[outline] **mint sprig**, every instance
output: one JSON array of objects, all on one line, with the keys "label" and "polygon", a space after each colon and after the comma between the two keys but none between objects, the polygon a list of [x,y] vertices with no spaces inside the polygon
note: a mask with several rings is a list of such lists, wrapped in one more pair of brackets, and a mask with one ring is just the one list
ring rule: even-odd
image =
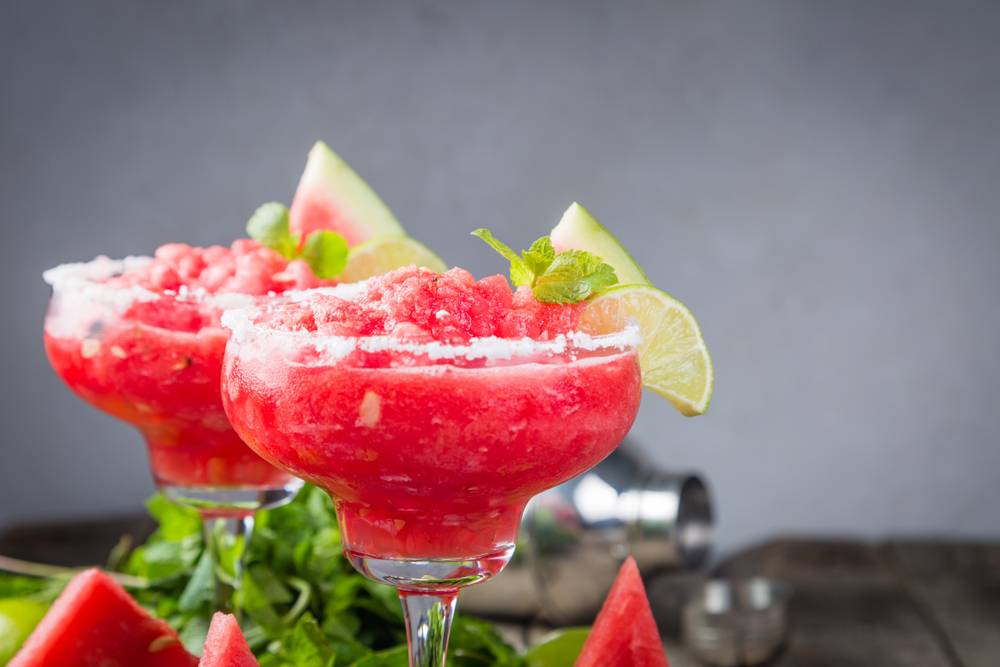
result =
[{"label": "mint sprig", "polygon": [[482,239],[511,262],[510,276],[514,286],[529,285],[534,296],[539,302],[555,304],[568,304],[579,303],[602,289],[616,284],[618,280],[613,269],[600,258],[586,251],[572,250],[556,253],[548,236],[543,237],[534,242],[530,248],[519,256],[507,246],[493,237],[488,229],[479,229],[471,233]]},{"label": "mint sprig", "polygon": [[318,230],[309,234],[302,245],[300,235],[290,233],[288,208],[277,202],[269,202],[259,207],[250,218],[246,227],[249,236],[263,245],[278,252],[290,261],[299,258],[304,260],[319,279],[333,278],[344,270],[347,262],[348,249],[345,239],[338,233],[327,230]]}]

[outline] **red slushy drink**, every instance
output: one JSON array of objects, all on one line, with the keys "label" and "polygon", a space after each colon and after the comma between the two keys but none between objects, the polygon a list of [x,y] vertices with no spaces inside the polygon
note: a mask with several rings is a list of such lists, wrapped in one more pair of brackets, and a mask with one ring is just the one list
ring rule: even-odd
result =
[{"label": "red slushy drink", "polygon": [[54,289],[45,322],[44,338],[47,354],[55,371],[77,395],[96,407],[138,428],[146,439],[153,476],[160,485],[183,487],[269,488],[285,486],[293,477],[265,462],[244,444],[225,416],[219,392],[222,358],[229,333],[219,325],[223,308],[247,304],[276,293],[324,285],[301,259],[292,261],[252,240],[238,240],[229,248],[214,246],[205,249],[170,243],[158,249],[155,258],[128,258],[120,262],[103,257],[88,263],[62,265],[44,274]]},{"label": "red slushy drink", "polygon": [[222,322],[234,330],[223,367],[223,401],[232,424],[248,444],[265,459],[327,490],[336,502],[345,549],[357,556],[385,559],[465,558],[509,554],[515,541],[521,513],[529,498],[594,466],[620,442],[636,418],[641,394],[636,328],[599,338],[573,332],[585,304],[563,306],[538,303],[526,287],[513,293],[501,275],[477,282],[461,268],[441,274],[410,267],[368,280],[367,291],[351,301],[319,294],[303,302],[227,313]]}]

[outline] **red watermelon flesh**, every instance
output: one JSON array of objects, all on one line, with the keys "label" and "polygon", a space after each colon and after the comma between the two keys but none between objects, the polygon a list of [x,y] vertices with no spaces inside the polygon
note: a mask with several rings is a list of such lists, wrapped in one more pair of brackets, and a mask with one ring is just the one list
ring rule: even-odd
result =
[{"label": "red watermelon flesh", "polygon": [[291,233],[300,235],[300,244],[304,244],[309,234],[319,230],[329,230],[342,234],[349,248],[382,234],[406,234],[392,213],[373,190],[338,156],[324,142],[317,142],[310,151],[306,165],[289,210],[289,226]]},{"label": "red watermelon flesh", "polygon": [[251,651],[241,631],[237,621],[233,615],[217,612],[213,617],[206,640],[204,652],[199,667],[259,667],[259,663]]},{"label": "red watermelon flesh", "polygon": [[153,618],[119,585],[99,570],[90,569],[75,576],[19,651],[8,663],[8,667],[196,667],[199,660],[184,649],[176,633],[165,621]]},{"label": "red watermelon flesh", "polygon": [[622,566],[612,588],[607,597],[576,662],[574,667],[668,667],[668,663],[636,563],[631,555]]}]

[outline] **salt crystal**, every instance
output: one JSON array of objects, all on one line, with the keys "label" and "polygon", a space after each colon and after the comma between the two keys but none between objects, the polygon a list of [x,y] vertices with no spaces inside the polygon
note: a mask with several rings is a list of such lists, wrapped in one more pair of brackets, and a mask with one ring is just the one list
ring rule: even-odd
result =
[{"label": "salt crystal", "polygon": [[621,331],[596,337],[582,332],[572,332],[558,335],[549,340],[507,339],[496,337],[473,338],[462,344],[453,344],[436,341],[425,343],[409,343],[397,338],[385,336],[354,337],[328,336],[299,331],[292,332],[272,329],[265,323],[254,323],[268,308],[251,307],[225,311],[222,317],[222,325],[233,332],[232,341],[243,344],[261,337],[267,337],[293,345],[308,344],[332,358],[343,358],[356,349],[368,352],[394,352],[425,356],[432,361],[460,359],[510,360],[514,358],[545,355],[552,356],[580,351],[617,350],[624,351],[641,345],[642,339],[638,326],[629,325]]},{"label": "salt crystal", "polygon": [[130,256],[122,260],[114,260],[102,255],[89,262],[63,264],[43,272],[43,279],[58,293],[70,293],[108,306],[119,312],[123,312],[132,306],[136,301],[143,302],[153,301],[159,298],[158,294],[141,287],[115,288],[100,282],[126,273],[137,270],[152,260],[152,257]]},{"label": "salt crystal", "polygon": [[[114,260],[102,255],[89,262],[66,263],[43,272],[43,279],[58,293],[67,294],[107,306],[120,313],[128,310],[135,302],[153,302],[164,296],[174,297],[180,301],[205,303],[223,310],[245,307],[254,304],[255,296],[237,292],[209,293],[202,285],[193,289],[186,285],[179,286],[178,290],[163,290],[162,295],[141,286],[117,287],[105,284],[108,279],[139,270],[154,259],[147,256],[129,256],[121,260]],[[362,282],[344,287],[342,298],[350,298],[364,291],[366,285]],[[321,289],[336,290],[342,286]],[[269,292],[270,296],[275,296],[274,292]],[[300,290],[298,294],[307,293]]]},{"label": "salt crystal", "polygon": [[353,283],[342,283],[335,286],[329,286],[314,288],[306,290],[287,290],[282,294],[282,298],[292,302],[298,302],[305,301],[312,295],[320,295],[335,296],[342,299],[348,300],[352,300],[359,296],[367,290],[367,279]]}]

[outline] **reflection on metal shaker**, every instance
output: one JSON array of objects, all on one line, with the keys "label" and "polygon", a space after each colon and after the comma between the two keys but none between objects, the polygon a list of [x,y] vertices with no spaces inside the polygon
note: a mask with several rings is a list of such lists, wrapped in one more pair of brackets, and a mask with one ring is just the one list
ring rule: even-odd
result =
[{"label": "reflection on metal shaker", "polygon": [[709,494],[698,476],[657,471],[626,441],[600,464],[584,474],[532,499],[525,512],[514,557],[503,573],[493,580],[462,591],[458,609],[469,613],[503,617],[524,618],[541,615],[554,625],[591,623],[604,600],[624,559],[631,553],[644,576],[667,569],[692,569],[704,562],[713,540],[713,523]]}]

